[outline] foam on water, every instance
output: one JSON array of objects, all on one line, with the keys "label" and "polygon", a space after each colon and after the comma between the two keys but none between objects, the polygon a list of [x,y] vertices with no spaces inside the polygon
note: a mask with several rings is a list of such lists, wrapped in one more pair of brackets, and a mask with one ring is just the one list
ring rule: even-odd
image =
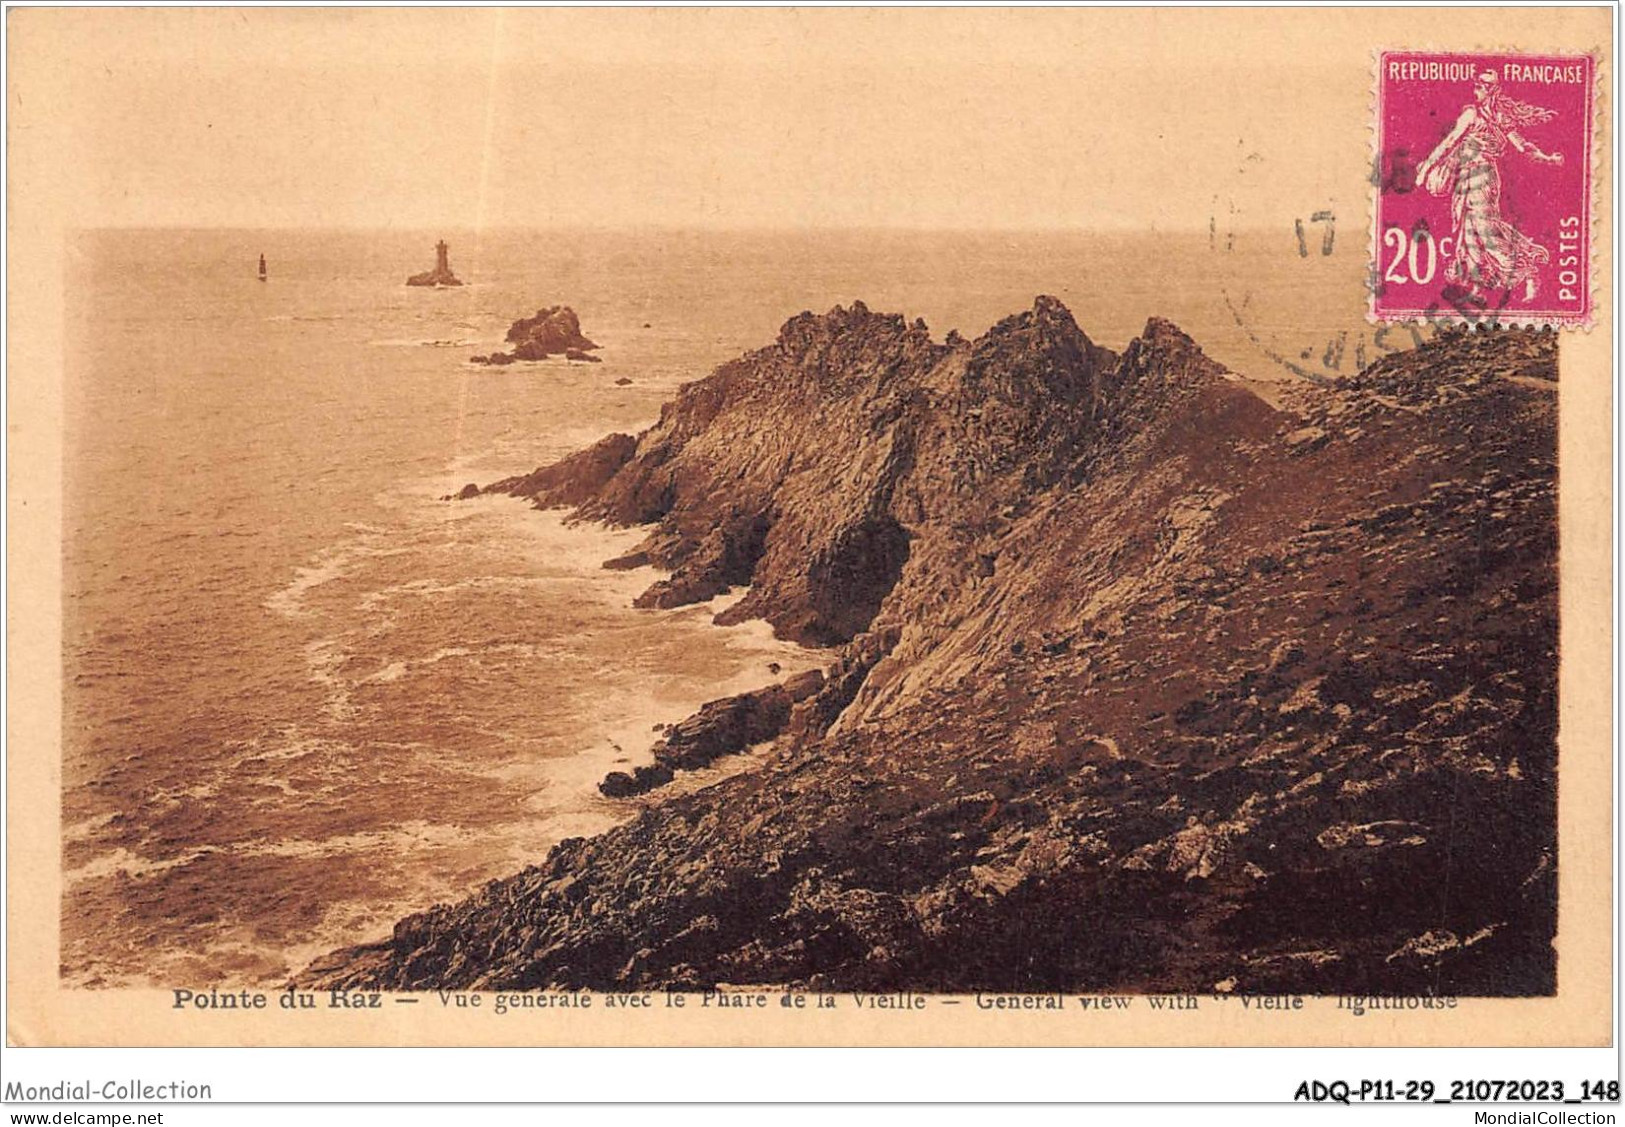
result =
[{"label": "foam on water", "polygon": [[197,851],[163,859],[154,859],[138,856],[119,847],[99,854],[95,859],[75,868],[64,870],[63,881],[69,885],[115,875],[127,878],[147,877],[190,863],[206,851]]},{"label": "foam on water", "polygon": [[[645,532],[584,524],[505,495],[452,503],[439,499],[441,483],[481,459],[462,455],[430,475],[396,482],[375,494],[375,516],[342,522],[340,542],[317,549],[260,605],[304,632],[296,650],[317,706],[237,743],[226,760],[200,769],[189,784],[150,794],[148,808],[195,837],[191,848],[125,826],[111,845],[64,872],[71,896],[106,912],[132,881],[160,899],[197,886],[199,869],[257,884],[278,867],[324,865],[332,879],[303,889],[319,899],[320,921],[297,928],[217,906],[196,906],[205,921],[187,932],[186,974],[272,979],[302,957],[371,936],[355,934],[360,923],[382,922],[537,860],[565,836],[609,827],[640,807],[602,799],[596,784],[611,770],[648,760],[656,726],[679,721],[705,701],[770,682],[769,661],[792,672],[819,663],[820,656],[775,640],[763,622],[718,629],[710,619],[745,593],[737,590],[702,607],[634,611],[631,600],[660,576],[656,569],[608,570],[601,564],[634,548]],[[141,959],[132,952],[122,959],[81,957],[80,982],[141,981]],[[250,838],[213,833],[197,813],[197,800],[266,828]],[[373,769],[420,791],[422,804],[404,809],[365,796],[391,787],[355,774]],[[92,849],[113,816],[104,813],[75,822],[76,840]],[[346,873],[366,879],[348,890]]]}]

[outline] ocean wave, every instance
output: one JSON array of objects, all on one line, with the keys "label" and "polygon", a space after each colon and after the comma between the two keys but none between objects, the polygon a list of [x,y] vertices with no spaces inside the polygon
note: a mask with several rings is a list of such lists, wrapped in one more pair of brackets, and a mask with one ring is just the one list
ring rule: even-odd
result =
[{"label": "ocean wave", "polygon": [[551,580],[541,577],[498,576],[475,576],[453,581],[422,579],[380,588],[362,596],[358,604],[363,611],[376,611],[388,602],[402,598],[453,595],[469,591],[526,590],[546,586]]},{"label": "ocean wave", "polygon": [[342,642],[337,636],[318,639],[304,646],[303,650],[308,676],[311,681],[327,690],[324,711],[331,720],[352,720],[357,713],[350,696],[350,684],[337,673],[348,658]]},{"label": "ocean wave", "polygon": [[62,840],[65,845],[93,840],[101,831],[106,829],[119,816],[117,811],[103,813],[62,826]]},{"label": "ocean wave", "polygon": [[304,596],[311,590],[346,574],[348,561],[345,557],[336,554],[332,557],[307,566],[296,568],[294,579],[286,586],[264,600],[263,606],[285,617],[295,617],[304,612],[303,604]]},{"label": "ocean wave", "polygon": [[[457,847],[482,843],[483,836],[459,826],[416,819],[381,828],[319,838],[292,837],[240,844],[231,850],[234,855],[303,858],[331,857],[354,853],[376,854],[402,842],[410,843],[413,850]],[[408,851],[398,850],[389,854],[393,857],[409,856]]]},{"label": "ocean wave", "polygon": [[[404,547],[380,545],[364,541],[343,544],[323,550],[310,563],[296,568],[293,580],[261,601],[264,607],[285,618],[298,618],[308,613],[304,604],[306,596],[315,589],[333,581],[350,576],[358,565],[367,560],[402,554],[410,549]],[[380,538],[382,534],[370,531],[363,534],[370,539]]]}]

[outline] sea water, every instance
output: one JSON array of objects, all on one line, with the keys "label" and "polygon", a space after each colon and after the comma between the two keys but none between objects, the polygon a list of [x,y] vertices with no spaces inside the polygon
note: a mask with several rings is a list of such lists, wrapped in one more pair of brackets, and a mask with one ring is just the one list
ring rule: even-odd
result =
[{"label": "sea water", "polygon": [[[529,470],[613,432],[645,428],[680,384],[772,339],[786,317],[855,300],[972,337],[1047,292],[1064,300],[1096,341],[1120,350],[1153,313],[1175,320],[1221,361],[1258,380],[1289,378],[1280,358],[1324,364],[1340,334],[1360,344],[1359,309],[1320,300],[1357,265],[1298,264],[1290,230],[1238,250],[1205,231],[1168,235],[882,233],[146,231],[86,231],[69,248],[63,537],[62,976],[71,986],[274,984],[329,948],[381,938],[395,919],[541,860],[557,840],[610,827],[639,808],[595,791],[604,772],[645,762],[657,728],[709,701],[828,658],[775,640],[762,622],[722,629],[710,621],[727,601],[665,611],[632,610],[632,599],[658,576],[598,566],[638,543],[640,531],[577,524],[509,497],[444,502],[458,488]],[[467,357],[499,348],[509,323],[555,302],[573,306],[604,362],[472,366]],[[444,237],[463,288],[406,288]]]}]

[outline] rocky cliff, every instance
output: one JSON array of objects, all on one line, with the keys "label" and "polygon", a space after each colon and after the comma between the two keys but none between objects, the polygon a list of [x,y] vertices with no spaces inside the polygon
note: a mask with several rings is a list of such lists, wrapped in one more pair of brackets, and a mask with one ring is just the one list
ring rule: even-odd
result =
[{"label": "rocky cliff", "polygon": [[[1090,341],[1059,302],[1043,298],[975,340],[932,341],[924,325],[854,307],[791,319],[775,342],[682,389],[654,426],[494,487],[650,533],[622,565],[653,562],[668,571],[638,602],[672,607],[750,584],[722,621],[764,617],[780,636],[831,649],[824,679],[712,713],[755,738],[780,733],[765,764],[696,793],[657,802],[608,834],[563,842],[544,862],[462,901],[404,919],[385,943],[334,953],[303,976],[324,986],[642,989],[767,982],[864,989],[1543,993],[1554,989],[1556,640],[1555,347],[1550,333],[1450,334],[1329,388],[1289,387],[1267,404],[1170,324],[1155,320],[1119,355]],[[641,784],[657,785],[708,732],[704,712]]]}]

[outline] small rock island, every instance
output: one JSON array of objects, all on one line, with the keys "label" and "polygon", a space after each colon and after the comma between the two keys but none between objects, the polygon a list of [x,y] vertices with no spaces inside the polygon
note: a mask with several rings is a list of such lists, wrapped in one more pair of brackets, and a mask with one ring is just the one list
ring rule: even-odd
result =
[{"label": "small rock island", "polygon": [[450,286],[460,286],[464,283],[454,275],[449,265],[449,246],[443,239],[438,241],[435,247],[436,253],[436,265],[433,270],[413,275],[407,279],[406,285],[427,287]]},{"label": "small rock island", "polygon": [[555,305],[538,310],[535,316],[514,321],[506,335],[505,340],[515,346],[511,353],[495,352],[488,355],[476,355],[470,358],[474,364],[506,365],[519,361],[539,361],[561,353],[568,361],[598,363],[601,359],[590,354],[601,347],[582,334],[578,314],[569,306]]}]

